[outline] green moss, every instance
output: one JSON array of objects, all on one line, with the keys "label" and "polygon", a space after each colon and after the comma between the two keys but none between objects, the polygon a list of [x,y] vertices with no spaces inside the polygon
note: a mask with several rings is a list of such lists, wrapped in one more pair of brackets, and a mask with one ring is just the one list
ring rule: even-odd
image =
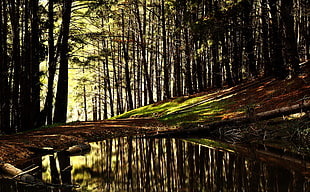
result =
[{"label": "green moss", "polygon": [[161,103],[153,104],[136,109],[130,111],[120,115],[112,118],[113,119],[125,118],[136,117],[153,117],[170,125],[179,125],[185,123],[210,122],[221,119],[224,112],[233,101],[229,98],[224,98],[203,102],[205,101],[213,96],[214,93],[210,94],[191,98],[187,97],[181,97]]}]

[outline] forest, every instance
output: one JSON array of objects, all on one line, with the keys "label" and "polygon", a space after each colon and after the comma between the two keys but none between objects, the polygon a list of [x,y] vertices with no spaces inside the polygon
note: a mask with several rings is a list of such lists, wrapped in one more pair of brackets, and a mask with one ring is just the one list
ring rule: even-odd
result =
[{"label": "forest", "polygon": [[23,0],[0,0],[0,134],[24,131],[50,124],[78,120],[97,120],[106,119],[136,108],[167,99],[184,95],[190,95],[213,88],[231,87],[249,80],[265,77],[272,77],[280,79],[292,78],[303,73],[300,69],[300,63],[308,62],[310,57],[310,4],[309,0],[188,0]]}]

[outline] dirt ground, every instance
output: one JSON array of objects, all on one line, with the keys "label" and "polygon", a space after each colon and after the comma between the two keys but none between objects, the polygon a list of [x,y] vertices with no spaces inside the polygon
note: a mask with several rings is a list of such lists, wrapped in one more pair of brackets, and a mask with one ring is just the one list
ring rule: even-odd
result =
[{"label": "dirt ground", "polygon": [[[85,142],[95,141],[122,136],[126,136],[154,134],[158,131],[173,129],[154,119],[150,118],[135,118],[133,119],[126,119],[91,122],[78,122],[67,125],[33,131],[12,135],[6,135],[0,136],[0,161],[2,161],[14,164],[30,158],[37,154],[30,149],[37,148],[50,147],[56,150],[63,150],[73,145]],[[310,66],[308,63],[303,69],[303,74],[296,78],[284,80],[269,79],[255,80],[259,82],[257,86],[252,86],[239,92],[231,98],[236,102],[223,114],[228,114],[222,119],[236,117],[235,111],[242,106],[250,105],[254,105],[257,112],[261,112],[296,104],[304,101],[309,102],[310,94]],[[218,94],[224,94],[243,85],[221,90]],[[192,97],[200,95],[197,94]]]},{"label": "dirt ground", "polygon": [[12,135],[5,135],[0,137],[0,161],[14,164],[18,164],[22,161],[38,155],[37,152],[33,152],[33,148],[42,148],[47,147],[52,148],[55,150],[64,150],[71,146],[81,143],[94,141],[123,136],[129,136],[151,134],[155,133],[160,129],[167,129],[169,128],[155,119],[147,118],[141,119],[137,118],[135,119],[126,119],[91,122],[78,122],[67,125],[49,128],[23,133]]}]

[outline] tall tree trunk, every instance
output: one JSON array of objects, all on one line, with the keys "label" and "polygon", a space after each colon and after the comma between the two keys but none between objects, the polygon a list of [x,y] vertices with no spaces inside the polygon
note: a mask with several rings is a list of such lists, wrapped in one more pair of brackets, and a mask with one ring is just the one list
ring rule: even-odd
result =
[{"label": "tall tree trunk", "polygon": [[270,53],[269,34],[269,22],[268,9],[267,0],[262,0],[261,5],[262,3],[262,54],[264,69],[264,76],[268,76],[272,74],[271,66]]},{"label": "tall tree trunk", "polygon": [[282,41],[282,32],[279,18],[278,13],[277,4],[278,0],[269,0],[270,11],[271,15],[272,23],[271,25],[272,29],[271,54],[272,60],[270,68],[271,72],[272,70],[272,75],[279,78],[284,78],[287,76],[287,72],[285,69],[282,52],[282,46],[283,48]]},{"label": "tall tree trunk", "polygon": [[252,23],[251,11],[253,10],[253,0],[247,0],[243,1],[243,6],[244,12],[243,16],[244,24],[244,29],[245,47],[245,52],[247,60],[246,60],[249,71],[254,78],[256,78],[258,74],[255,62],[254,51],[254,37]]},{"label": "tall tree trunk", "polygon": [[[83,84],[83,101],[84,115],[84,120],[87,121],[88,121],[88,114],[87,105],[87,101],[86,86],[84,81]],[[83,67],[83,76],[85,72],[85,70],[84,65]]]},{"label": "tall tree trunk", "polygon": [[[122,111],[122,103],[121,99],[122,100],[120,91],[121,91],[120,85],[121,81],[121,77],[120,76],[121,72],[119,71],[121,70],[118,66],[118,71],[117,68],[116,63],[114,58],[113,60],[113,69],[114,79],[114,83],[116,91],[116,102],[117,100],[116,107],[116,115],[119,115]],[[121,55],[121,51],[120,51],[121,49],[119,45],[118,50],[118,55]],[[120,62],[118,59],[118,63]]]},{"label": "tall tree trunk", "polygon": [[9,71],[7,45],[8,47],[7,40],[8,30],[7,25],[8,27],[7,6],[7,1],[5,0],[0,2],[0,35],[1,33],[0,40],[0,46],[1,44],[0,51],[0,133],[3,132],[8,133],[6,132],[11,132],[10,121],[10,100],[9,98],[11,94],[10,92],[9,85]]},{"label": "tall tree trunk", "polygon": [[129,57],[128,52],[129,40],[130,36],[128,31],[127,41],[125,41],[125,30],[124,13],[122,9],[122,35],[123,51],[125,63],[125,73],[126,85],[127,99],[128,107],[128,111],[133,109],[133,105],[131,89],[131,85],[129,67]]},{"label": "tall tree trunk", "polygon": [[185,70],[185,87],[187,91],[187,94],[193,94],[192,78],[191,65],[191,53],[190,44],[188,28],[186,28],[184,29],[185,47],[185,55],[186,59]]},{"label": "tall tree trunk", "polygon": [[[148,93],[149,104],[150,103],[154,103],[152,88],[151,81],[148,70],[148,66],[146,56],[146,43],[145,39],[146,21],[145,19],[143,25],[142,24],[141,18],[139,12],[139,8],[138,1],[136,0],[135,3],[135,14],[137,21],[138,26],[138,30],[140,37],[141,58],[142,60],[143,69],[145,80],[147,82],[145,82],[147,90],[144,91]],[[145,0],[143,2],[143,14],[145,18],[146,10],[146,4]],[[145,104],[147,104],[147,101],[145,101]]]},{"label": "tall tree trunk", "polygon": [[161,0],[161,14],[162,32],[162,38],[163,46],[162,55],[164,71],[164,99],[167,99],[171,97],[170,88],[169,83],[170,85],[169,70],[169,65],[167,61],[167,42],[166,25],[165,8],[165,0]]},{"label": "tall tree trunk", "polygon": [[23,19],[24,21],[22,27],[24,35],[20,37],[22,37],[22,43],[21,64],[21,77],[20,92],[20,96],[21,104],[20,102],[21,112],[21,126],[20,131],[24,131],[28,127],[32,127],[31,122],[31,117],[30,113],[31,109],[31,88],[32,82],[31,75],[31,63],[30,59],[31,59],[33,53],[31,49],[31,36],[30,32],[31,33],[30,29],[31,27],[29,23],[30,17],[30,9],[29,0],[25,0],[24,2],[25,10],[23,15]]},{"label": "tall tree trunk", "polygon": [[[224,30],[223,27],[219,21],[216,21],[214,24],[217,26],[215,30],[212,31],[212,46],[211,44],[212,60],[213,64],[212,69],[212,81],[213,87],[219,88],[222,87],[222,67],[220,62],[219,61],[219,42],[220,34],[224,33],[223,32],[222,30]],[[214,9],[214,17],[216,18],[220,18],[223,16],[219,10],[220,10],[219,7],[217,0],[214,4],[213,11]]]},{"label": "tall tree trunk", "polygon": [[156,43],[155,49],[156,57],[155,55],[156,59],[155,67],[156,81],[156,91],[157,101],[163,100],[162,99],[162,92],[161,81],[162,83],[161,75],[161,71],[162,67],[161,66],[161,62],[159,62],[161,59],[159,48],[160,47],[159,44],[159,40],[157,40]]},{"label": "tall tree trunk", "polygon": [[281,1],[281,18],[282,16],[285,32],[285,50],[287,61],[292,70],[292,74],[293,76],[297,76],[300,72],[299,62],[299,58],[297,46],[297,37],[294,28],[293,3],[294,5],[293,0],[289,0],[285,1]]},{"label": "tall tree trunk", "polygon": [[211,49],[212,53],[212,60],[213,64],[212,69],[212,83],[213,87],[220,88],[222,87],[222,78],[221,63],[218,61],[219,53],[218,41],[215,41],[213,45],[212,43]]},{"label": "tall tree trunk", "polygon": [[19,7],[20,5],[20,1],[18,0],[16,2],[12,1],[9,1],[10,15],[11,24],[12,28],[12,66],[14,72],[13,77],[13,81],[12,102],[12,112],[11,123],[11,127],[15,129],[16,130],[10,130],[10,132],[13,132],[17,130],[21,127],[20,103],[20,78],[21,74],[20,43],[20,25],[19,21],[20,17]]},{"label": "tall tree trunk", "polygon": [[227,41],[228,35],[228,33],[226,29],[225,32],[220,35],[221,40],[222,44],[222,59],[223,67],[225,67],[226,80],[229,87],[234,85],[231,73],[231,70],[229,62],[229,53],[228,46],[229,46]]},{"label": "tall tree trunk", "polygon": [[68,70],[69,46],[68,48],[69,32],[70,28],[71,12],[72,0],[66,0],[64,3],[63,14],[62,31],[61,29],[62,35],[61,47],[60,56],[60,60],[59,77],[58,81],[56,98],[54,116],[54,123],[61,122],[66,122],[67,116],[68,93]]},{"label": "tall tree trunk", "polygon": [[41,112],[40,118],[40,122],[41,126],[45,124],[46,123],[51,125],[53,121],[52,116],[53,118],[53,103],[54,89],[53,91],[54,80],[56,69],[55,53],[54,38],[54,13],[53,9],[54,5],[54,0],[49,0],[48,9],[48,64],[49,68],[48,69],[48,82],[47,95],[45,101],[44,108]]},{"label": "tall tree trunk", "polygon": [[32,20],[31,19],[32,31],[31,42],[32,58],[30,58],[31,72],[32,81],[31,88],[31,119],[33,126],[28,129],[39,127],[40,101],[40,68],[40,57],[41,49],[39,33],[39,14],[38,16],[39,8],[39,0],[33,0],[30,2],[31,4]]},{"label": "tall tree trunk", "polygon": [[[110,77],[109,63],[109,61],[108,54],[105,58],[105,67],[106,71],[105,75],[106,73],[105,83],[107,87],[109,93],[110,103],[110,111],[112,118],[115,114],[114,109],[114,100],[111,88]],[[103,42],[104,42],[103,48],[104,47],[108,48],[108,42],[107,44],[104,40]],[[112,62],[113,66],[115,66],[115,60],[114,58]],[[112,43],[111,45],[111,50],[112,48]]]},{"label": "tall tree trunk", "polygon": [[175,78],[174,89],[174,96],[180,96],[182,95],[181,80],[181,50],[180,52],[181,46],[181,29],[180,31],[181,25],[181,18],[182,14],[180,1],[176,1],[176,6],[175,25],[175,41],[174,39],[175,45],[174,64],[174,74]]},{"label": "tall tree trunk", "polygon": [[233,49],[232,52],[232,72],[233,76],[234,84],[239,84],[242,80],[241,70],[242,66],[241,61],[242,63],[242,55],[241,53],[242,51],[240,43],[241,44],[240,32],[236,29],[240,27],[241,26],[239,26],[237,17],[234,17],[233,20],[233,26],[234,26],[232,34]]}]

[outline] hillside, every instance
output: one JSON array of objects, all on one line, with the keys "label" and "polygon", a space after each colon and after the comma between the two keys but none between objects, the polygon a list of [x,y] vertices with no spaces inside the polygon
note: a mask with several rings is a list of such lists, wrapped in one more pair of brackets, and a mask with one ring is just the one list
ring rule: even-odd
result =
[{"label": "hillside", "polygon": [[[290,132],[284,137],[291,137],[295,136],[297,130],[301,129],[304,131],[300,137],[306,138],[306,143],[309,138],[309,124],[308,120],[309,113],[303,113],[309,110],[310,94],[310,63],[302,65],[303,74],[295,78],[290,79],[280,80],[273,78],[262,78],[246,82],[240,85],[230,88],[211,90],[193,95],[170,99],[130,111],[114,118],[130,118],[153,117],[167,124],[181,128],[181,135],[189,133],[198,128],[198,132],[202,133],[205,129],[208,134],[211,125],[215,125],[211,129],[217,131],[216,135],[221,136],[226,135],[230,138],[235,137],[234,141],[239,140],[242,135],[248,134],[261,135],[259,139],[266,138],[266,134],[273,138],[279,137],[278,133],[283,136],[283,132]],[[286,113],[276,113],[260,119],[256,118],[271,112],[276,109],[285,109]],[[301,120],[305,125],[299,126]],[[291,129],[283,129],[283,127],[291,127]],[[292,106],[298,108],[293,111]],[[275,127],[281,131],[274,131]],[[245,127],[240,131],[239,127]],[[170,135],[175,134],[171,131]],[[298,125],[289,125],[291,123]],[[218,132],[221,128],[221,133]],[[186,129],[184,132],[182,128]]]},{"label": "hillside", "polygon": [[294,105],[302,102],[307,103],[310,99],[310,64],[302,66],[303,74],[296,78],[283,80],[278,80],[274,78],[262,78],[246,82],[240,85],[231,88],[215,89],[193,95],[180,97],[167,100],[133,110],[113,118],[114,119],[125,118],[148,117],[153,117],[169,124],[178,125],[189,122],[212,122],[225,119],[239,117],[245,115],[248,108],[253,108],[255,113],[259,113],[270,110]]}]

